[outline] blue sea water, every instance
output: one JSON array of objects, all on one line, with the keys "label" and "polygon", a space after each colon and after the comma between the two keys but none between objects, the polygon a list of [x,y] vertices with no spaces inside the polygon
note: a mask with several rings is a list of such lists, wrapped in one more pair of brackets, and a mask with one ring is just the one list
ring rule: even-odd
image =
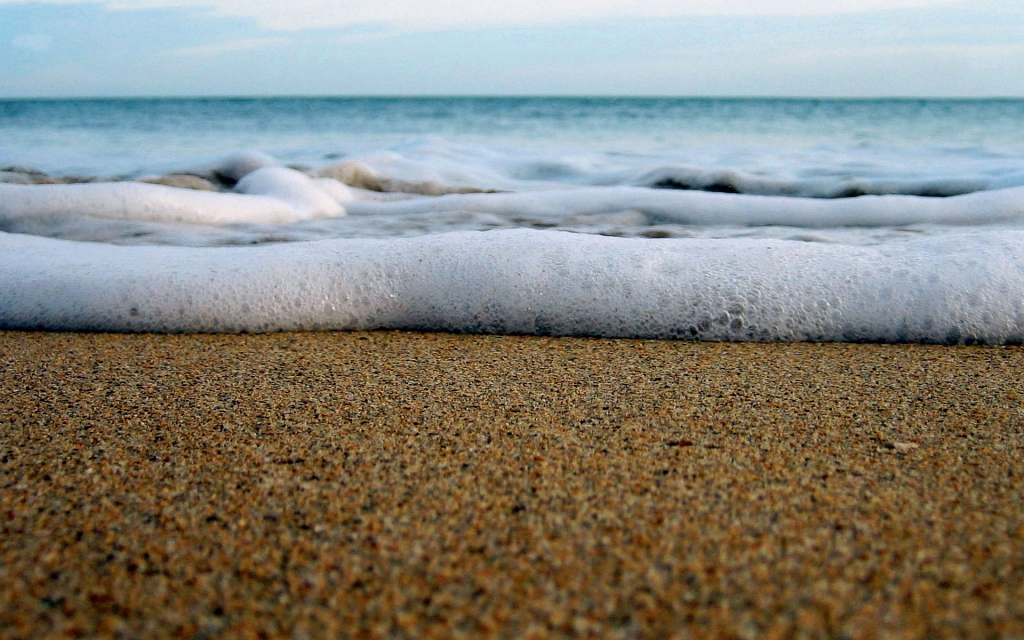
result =
[{"label": "blue sea water", "polygon": [[184,168],[241,149],[259,149],[287,163],[322,164],[325,160],[382,150],[429,146],[431,140],[492,151],[518,151],[530,157],[636,158],[635,166],[648,161],[734,169],[788,177],[840,176],[946,178],[1019,176],[1024,170],[1024,100],[869,100],[642,98],[280,98],[24,100],[0,101],[0,164],[29,165],[48,172],[98,176],[131,175]]},{"label": "blue sea water", "polygon": [[[433,97],[429,98],[311,98],[0,100],[0,328],[184,331],[391,328],[742,340],[872,340],[926,342],[1022,342],[1024,326],[1024,100],[885,100]],[[209,179],[210,192],[139,183],[171,173]]]}]

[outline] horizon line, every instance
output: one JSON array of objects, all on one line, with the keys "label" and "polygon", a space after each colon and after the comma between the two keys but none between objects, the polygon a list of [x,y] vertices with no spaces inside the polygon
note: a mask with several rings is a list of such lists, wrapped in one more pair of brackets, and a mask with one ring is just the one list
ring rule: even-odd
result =
[{"label": "horizon line", "polygon": [[643,100],[784,100],[857,101],[1005,101],[1024,100],[1024,95],[954,96],[928,95],[924,96],[898,95],[853,96],[787,95],[731,95],[667,94],[462,94],[402,94],[290,94],[277,94],[178,94],[140,95],[22,96],[0,96],[0,101],[9,102],[20,101],[159,100],[264,100],[287,99],[389,99],[393,100],[408,99],[608,99]]}]

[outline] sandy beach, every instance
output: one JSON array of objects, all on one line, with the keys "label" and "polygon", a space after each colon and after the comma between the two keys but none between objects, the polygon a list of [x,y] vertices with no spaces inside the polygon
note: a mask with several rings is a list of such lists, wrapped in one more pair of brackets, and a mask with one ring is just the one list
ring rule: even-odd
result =
[{"label": "sandy beach", "polygon": [[725,344],[372,332],[215,336],[0,333],[0,637],[478,637],[929,637],[1023,637],[1024,626],[1024,348],[954,347],[824,344]]}]

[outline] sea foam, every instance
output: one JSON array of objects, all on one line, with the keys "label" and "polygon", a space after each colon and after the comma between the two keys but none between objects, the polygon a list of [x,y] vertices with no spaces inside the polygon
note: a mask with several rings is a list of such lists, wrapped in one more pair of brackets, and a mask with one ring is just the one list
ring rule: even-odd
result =
[{"label": "sea foam", "polygon": [[915,224],[978,225],[1024,220],[1024,187],[985,191],[944,198],[932,198],[902,195],[868,196],[845,199],[822,199],[729,194],[692,191],[666,191],[629,187],[586,188],[506,194],[455,194],[434,198],[385,203],[351,203],[351,213],[365,214],[387,212],[398,214],[418,213],[423,214],[462,210],[512,216],[527,212],[535,218],[543,218],[555,223],[569,216],[629,211],[639,211],[654,220],[692,225],[779,226],[822,228],[911,225]]},{"label": "sea foam", "polygon": [[[466,229],[537,227],[631,236],[649,235],[652,225],[673,226],[676,233],[661,231],[656,235],[701,236],[701,229],[715,229],[718,237],[741,232],[770,238],[780,229],[829,231],[831,239],[854,244],[874,242],[878,234],[864,234],[863,230],[891,230],[915,226],[915,231],[934,235],[965,226],[1007,225],[1017,228],[1024,224],[1024,187],[989,189],[944,198],[897,194],[833,198],[740,194],[618,185],[575,186],[544,184],[514,191],[458,186],[458,182],[440,182],[440,174],[425,182],[423,173],[368,173],[359,165],[340,163],[307,173],[275,165],[270,157],[253,152],[233,155],[221,162],[183,176],[195,180],[204,177],[222,186],[223,192],[194,190],[130,181],[77,184],[0,184],[0,231],[123,244],[142,243],[195,245],[260,243],[265,241],[370,236],[383,237]],[[341,223],[312,226],[308,223],[342,218],[352,216]],[[812,238],[797,231],[783,237]],[[392,191],[403,187],[417,192]]]},{"label": "sea foam", "polygon": [[[264,154],[243,152],[191,173],[222,191],[203,191],[134,182],[29,185],[0,183],[0,329],[184,332],[253,332],[291,330],[399,329],[467,332],[752,341],[856,341],[1020,344],[1024,339],[1024,187],[993,189],[940,198],[900,194],[836,199],[706,192],[621,185],[551,186],[513,192],[456,188],[443,174],[358,172],[348,176],[335,165],[306,172],[280,166]],[[643,228],[658,224],[734,230],[754,237],[646,239],[609,237],[560,231],[587,218]],[[848,229],[902,230],[918,239],[876,242],[793,241],[770,237],[772,228],[842,234]],[[413,224],[425,220],[434,232],[409,238],[332,237],[350,228]],[[116,244],[161,239],[176,245],[203,244],[195,239],[218,237],[223,245],[257,242],[259,246],[120,246],[83,241],[103,237]],[[427,184],[437,193],[381,193],[370,189]],[[445,220],[468,220],[474,231],[436,233]],[[291,234],[315,240],[288,243]]]},{"label": "sea foam", "polygon": [[180,332],[254,332],[284,330],[396,329],[494,333],[774,341],[868,341],[1021,343],[1024,333],[1024,232],[987,232],[880,247],[862,247],[764,240],[701,241],[649,241],[530,230],[442,234],[391,240],[333,240],[239,248],[119,247],[0,233],[0,328],[18,329]]},{"label": "sea foam", "polygon": [[0,184],[0,224],[12,224],[21,219],[58,223],[71,218],[92,217],[109,219],[194,224],[281,223],[346,215],[340,200],[351,199],[351,192],[346,186],[326,178],[314,180],[302,173],[285,167],[272,166],[258,168],[240,177],[232,194],[176,188],[139,182],[108,182],[65,185],[61,184],[41,185]]}]

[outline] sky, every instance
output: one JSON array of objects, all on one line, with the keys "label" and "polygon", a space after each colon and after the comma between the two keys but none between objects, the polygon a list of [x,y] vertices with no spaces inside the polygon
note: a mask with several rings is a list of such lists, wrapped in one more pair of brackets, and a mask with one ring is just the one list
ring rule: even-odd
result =
[{"label": "sky", "polygon": [[910,97],[1024,97],[1024,4],[1019,0],[527,0],[374,0],[129,0],[35,2],[0,0],[0,98],[57,97],[316,95],[580,95]]}]

